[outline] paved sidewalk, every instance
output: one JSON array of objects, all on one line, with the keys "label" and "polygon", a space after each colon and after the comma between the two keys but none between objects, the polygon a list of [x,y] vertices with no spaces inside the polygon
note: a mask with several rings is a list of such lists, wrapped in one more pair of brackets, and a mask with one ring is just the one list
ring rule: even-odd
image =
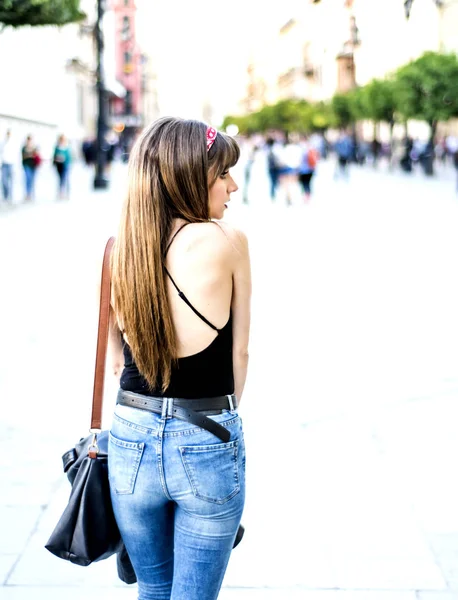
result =
[{"label": "paved sidewalk", "polygon": [[[456,484],[458,371],[458,285],[456,281],[458,202],[448,181],[405,183],[403,177],[354,170],[348,187],[331,181],[332,164],[321,164],[314,197],[309,205],[287,208],[269,203],[261,161],[255,165],[249,206],[243,206],[238,192],[227,215],[249,231],[254,277],[253,318],[250,374],[241,409],[248,451],[248,493],[244,519],[246,537],[233,554],[219,600],[458,600],[458,488]],[[83,569],[54,557],[43,547],[67,500],[70,488],[61,469],[60,457],[87,429],[91,390],[96,316],[95,289],[100,251],[107,236],[115,231],[125,173],[115,169],[111,190],[58,203],[46,198],[35,206],[0,211],[0,257],[0,276],[6,291],[0,294],[3,342],[0,346],[0,482],[0,600],[112,600],[136,598],[135,586],[121,584],[112,559]],[[106,391],[105,423],[108,427],[116,383],[109,380]]]}]

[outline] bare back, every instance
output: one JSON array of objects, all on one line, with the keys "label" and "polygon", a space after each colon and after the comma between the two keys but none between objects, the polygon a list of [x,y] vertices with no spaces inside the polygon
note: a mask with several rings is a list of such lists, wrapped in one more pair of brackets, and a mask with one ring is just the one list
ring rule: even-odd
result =
[{"label": "bare back", "polygon": [[[227,233],[227,226],[211,223],[186,224],[182,231],[178,232],[169,249],[166,259],[166,267],[178,287],[186,296],[196,310],[218,329],[222,329],[229,321],[233,291],[233,272],[234,262],[232,254],[234,251]],[[200,352],[210,345],[218,333],[195,314],[179,295],[172,281],[167,277],[168,292],[171,312],[177,336],[177,358],[186,357]],[[171,238],[183,225],[182,221],[176,220]]]}]

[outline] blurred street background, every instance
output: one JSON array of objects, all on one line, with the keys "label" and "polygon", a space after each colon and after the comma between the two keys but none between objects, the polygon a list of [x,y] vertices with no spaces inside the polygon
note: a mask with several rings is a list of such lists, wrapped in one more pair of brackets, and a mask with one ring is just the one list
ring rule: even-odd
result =
[{"label": "blurred street background", "polygon": [[[242,157],[232,172],[239,186],[224,218],[248,233],[253,267],[253,317],[248,381],[241,408],[248,453],[248,483],[244,540],[232,555],[220,600],[458,600],[458,488],[456,484],[458,401],[458,3],[454,0],[289,0],[267,12],[263,3],[234,1],[224,9],[206,0],[190,4],[173,0],[82,0],[29,2],[0,0],[0,52],[4,83],[0,95],[0,313],[3,342],[0,346],[0,600],[134,599],[137,590],[118,581],[112,558],[84,569],[56,558],[43,548],[68,499],[70,487],[61,467],[61,457],[89,428],[101,258],[107,237],[115,234],[126,187],[128,154],[139,132],[155,118],[170,115],[202,119],[238,138]],[[118,382],[109,377],[105,392],[104,427],[109,427]]]}]

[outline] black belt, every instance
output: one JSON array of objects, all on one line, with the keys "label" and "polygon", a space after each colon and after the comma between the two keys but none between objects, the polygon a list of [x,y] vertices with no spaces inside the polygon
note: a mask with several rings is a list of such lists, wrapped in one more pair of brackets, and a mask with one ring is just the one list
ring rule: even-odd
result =
[{"label": "black belt", "polygon": [[174,417],[202,428],[210,432],[219,438],[224,442],[230,441],[230,432],[223,426],[209,418],[203,413],[212,414],[220,414],[223,409],[232,410],[236,409],[237,403],[235,395],[196,399],[167,398],[153,397],[122,390],[119,390],[117,398],[117,404],[125,405],[159,414],[163,414],[163,405],[167,402],[167,416]]}]

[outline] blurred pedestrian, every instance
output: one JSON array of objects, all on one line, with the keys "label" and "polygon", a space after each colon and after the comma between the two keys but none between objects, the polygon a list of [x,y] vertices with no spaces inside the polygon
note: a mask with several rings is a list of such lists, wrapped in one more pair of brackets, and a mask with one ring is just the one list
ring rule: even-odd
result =
[{"label": "blurred pedestrian", "polygon": [[308,202],[311,196],[311,181],[315,172],[318,159],[318,152],[312,145],[306,136],[301,144],[302,154],[301,162],[298,169],[298,176],[303,192],[305,201]]},{"label": "blurred pedestrian", "polygon": [[278,154],[278,145],[276,141],[272,138],[268,138],[266,142],[267,152],[267,167],[270,184],[270,194],[271,200],[275,200],[278,185],[280,166],[280,162]]},{"label": "blurred pedestrian", "polygon": [[458,150],[458,137],[450,135],[448,136],[447,136],[445,140],[446,153],[450,158],[453,165],[454,159],[454,155],[457,150]]},{"label": "blurred pedestrian", "polygon": [[302,150],[295,136],[288,136],[285,140],[283,145],[278,149],[279,163],[279,190],[284,197],[287,206],[293,205],[293,199],[299,189],[298,175],[298,171],[302,158]]},{"label": "blurred pedestrian", "polygon": [[456,190],[458,194],[458,148],[453,154],[452,158],[454,167],[455,167],[457,178],[457,183]]},{"label": "blurred pedestrian", "polygon": [[400,165],[403,171],[408,173],[412,172],[412,166],[413,144],[413,139],[409,136],[407,134],[403,141],[403,151],[402,155],[400,159]]},{"label": "blurred pedestrian", "polygon": [[58,199],[69,198],[69,190],[70,184],[69,180],[71,160],[71,151],[66,136],[62,134],[58,138],[57,143],[54,150],[53,163],[57,171],[59,183],[58,188]]},{"label": "blurred pedestrian", "polygon": [[419,154],[419,162],[423,170],[426,175],[433,175],[434,157],[434,144],[431,139],[424,143]]},{"label": "blurred pedestrian", "polygon": [[370,144],[363,139],[357,140],[356,149],[356,161],[358,165],[362,166],[366,164],[368,156],[370,155]]},{"label": "blurred pedestrian", "polygon": [[15,156],[16,149],[13,146],[13,142],[11,138],[11,132],[8,128],[5,135],[5,138],[0,145],[0,156],[1,168],[2,190],[4,200],[10,203],[12,202],[13,170],[13,166],[16,161]]},{"label": "blurred pedestrian", "polygon": [[105,169],[108,175],[111,171],[111,167],[114,160],[119,139],[114,131],[110,131],[107,136],[105,142],[105,147],[106,156]]},{"label": "blurred pedestrian", "polygon": [[245,451],[242,424],[237,412],[247,373],[251,284],[247,240],[243,233],[223,223],[213,222],[222,219],[231,194],[238,189],[230,172],[240,156],[236,141],[201,122],[163,117],[144,130],[132,151],[129,163],[129,187],[111,262],[113,316],[110,335],[114,371],[121,378],[108,449],[111,495],[115,517],[138,580],[139,597],[188,600],[216,600],[238,531],[245,499]]},{"label": "blurred pedestrian", "polygon": [[248,204],[248,188],[250,183],[251,177],[252,168],[255,161],[256,153],[258,149],[253,139],[248,139],[245,143],[242,148],[242,155],[244,155],[245,161],[244,174],[243,197],[243,203]]},{"label": "blurred pedestrian", "polygon": [[328,143],[324,134],[322,133],[313,133],[309,138],[310,143],[316,150],[320,159],[326,159],[328,154]]},{"label": "blurred pedestrian", "polygon": [[119,143],[120,149],[120,155],[122,163],[128,163],[129,157],[133,146],[134,140],[132,136],[128,135],[124,131],[124,135],[121,138]]},{"label": "blurred pedestrian", "polygon": [[25,177],[25,191],[26,189],[25,201],[30,201],[34,198],[35,180],[37,169],[41,163],[41,157],[31,135],[28,135],[26,139],[25,144],[22,149],[22,161]]},{"label": "blurred pedestrian", "polygon": [[88,138],[84,138],[82,145],[82,152],[86,166],[90,166],[94,165],[95,161],[95,140]]},{"label": "blurred pedestrian", "polygon": [[377,168],[380,156],[381,156],[382,146],[381,142],[380,142],[375,135],[370,145],[370,150],[372,158],[372,161],[374,168]]},{"label": "blurred pedestrian", "polygon": [[348,180],[349,176],[349,163],[354,152],[353,142],[351,137],[346,133],[341,133],[341,134],[335,144],[335,150],[337,157],[337,163],[334,178],[341,177]]},{"label": "blurred pedestrian", "polygon": [[436,141],[434,148],[434,155],[438,162],[439,162],[443,165],[445,165],[446,161],[447,150],[445,140],[444,138],[440,138],[440,139]]},{"label": "blurred pedestrian", "polygon": [[411,158],[413,164],[416,165],[420,160],[425,147],[425,142],[417,137],[412,140]]},{"label": "blurred pedestrian", "polygon": [[392,166],[393,154],[395,151],[395,146],[396,142],[394,139],[390,139],[390,141],[381,143],[381,147],[380,158],[386,158],[390,169]]}]

